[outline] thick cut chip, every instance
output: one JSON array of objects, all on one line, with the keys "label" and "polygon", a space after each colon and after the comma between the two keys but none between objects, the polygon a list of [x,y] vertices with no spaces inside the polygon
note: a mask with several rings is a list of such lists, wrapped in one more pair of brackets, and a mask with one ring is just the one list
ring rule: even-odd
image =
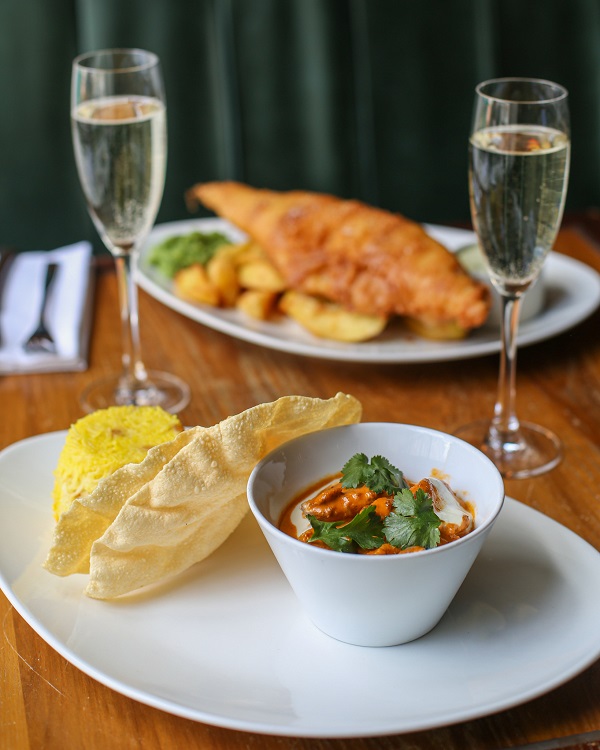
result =
[{"label": "thick cut chip", "polygon": [[190,301],[213,306],[217,306],[220,302],[220,297],[219,290],[213,283],[209,277],[206,269],[201,263],[196,263],[178,271],[175,276],[173,281],[175,290],[178,296],[182,298]]},{"label": "thick cut chip", "polygon": [[233,532],[247,511],[246,483],[255,464],[269,452],[289,439],[321,429],[358,422],[362,412],[360,402],[352,396],[339,393],[333,398],[324,400],[300,396],[285,396],[274,402],[256,406],[211,427],[196,427],[179,434],[173,441],[151,448],[143,462],[125,466],[101,481],[91,495],[75,500],[57,522],[52,546],[43,567],[55,574],[91,573],[85,594],[95,598],[106,599],[126,594],[180,572],[207,557]]},{"label": "thick cut chip", "polygon": [[278,293],[256,289],[249,289],[243,291],[236,301],[236,308],[255,320],[268,320],[275,316],[277,307]]},{"label": "thick cut chip", "polygon": [[387,317],[382,315],[367,315],[346,310],[339,304],[291,290],[283,295],[280,301],[280,309],[316,336],[336,340],[348,342],[356,342],[365,341],[376,337],[383,331],[387,323]]}]

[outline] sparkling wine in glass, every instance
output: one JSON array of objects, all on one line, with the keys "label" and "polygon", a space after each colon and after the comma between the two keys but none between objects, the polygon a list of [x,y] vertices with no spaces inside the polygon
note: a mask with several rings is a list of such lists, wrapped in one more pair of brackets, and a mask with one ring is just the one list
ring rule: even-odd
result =
[{"label": "sparkling wine in glass", "polygon": [[524,478],[538,475],[555,467],[562,458],[562,446],[558,437],[547,428],[528,422],[520,422],[515,412],[517,334],[520,304],[523,296],[536,280],[556,237],[562,218],[567,188],[570,158],[570,131],[567,91],[559,85],[545,80],[518,78],[505,78],[483,82],[476,87],[475,105],[469,148],[469,186],[472,219],[492,282],[502,298],[501,351],[497,398],[492,419],[460,427],[456,434],[482,449],[494,462],[506,478]]},{"label": "sparkling wine in glass", "polygon": [[90,411],[112,405],[157,405],[176,413],[189,402],[190,393],[188,385],[172,374],[147,370],[142,360],[139,329],[137,287],[135,283],[135,271],[139,249],[153,226],[163,195],[167,154],[166,106],[160,61],[154,53],[136,49],[116,49],[89,52],[74,59],[72,71],[71,110],[72,133],[77,170],[91,218],[104,243],[114,258],[117,275],[123,345],[122,371],[89,385],[80,398],[84,409]]}]

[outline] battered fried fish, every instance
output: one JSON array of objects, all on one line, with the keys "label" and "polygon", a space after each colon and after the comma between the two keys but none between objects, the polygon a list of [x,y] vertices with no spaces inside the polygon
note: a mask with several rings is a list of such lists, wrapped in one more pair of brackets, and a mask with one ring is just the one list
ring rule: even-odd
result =
[{"label": "battered fried fish", "polygon": [[354,200],[344,200],[328,195],[301,191],[281,192],[253,188],[236,182],[212,182],[195,185],[185,194],[190,208],[201,203],[237,226],[259,243],[291,288],[340,303],[348,309],[371,315],[400,315],[415,320],[426,335],[428,330],[466,332],[484,323],[490,307],[489,291],[485,285],[471,278],[462,268],[452,253],[428,235],[420,225],[399,215],[375,208]]}]

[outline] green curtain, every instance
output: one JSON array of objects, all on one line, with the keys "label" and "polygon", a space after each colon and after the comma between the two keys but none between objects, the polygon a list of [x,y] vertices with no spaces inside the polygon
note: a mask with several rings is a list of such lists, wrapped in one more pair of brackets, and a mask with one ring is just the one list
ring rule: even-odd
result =
[{"label": "green curtain", "polygon": [[583,209],[600,204],[600,5],[598,0],[261,0],[1,0],[0,11],[0,244],[26,249],[51,247],[86,238],[101,248],[84,206],[72,155],[69,118],[70,65],[75,54],[99,47],[136,46],[153,50],[162,58],[168,98],[169,146],[168,174],[158,222],[187,218],[184,190],[199,180],[232,179],[275,189],[304,188],[357,198],[429,223],[468,221],[467,148],[473,89],[478,81],[501,74],[546,77],[564,84],[570,91],[573,151],[567,210]]}]

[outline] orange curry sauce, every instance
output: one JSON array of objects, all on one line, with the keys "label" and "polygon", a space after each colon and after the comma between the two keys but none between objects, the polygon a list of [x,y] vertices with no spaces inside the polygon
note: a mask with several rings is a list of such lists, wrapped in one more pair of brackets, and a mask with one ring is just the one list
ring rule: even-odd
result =
[{"label": "orange curry sauce", "polygon": [[[375,505],[377,514],[383,519],[393,510],[393,496],[386,493],[377,493],[365,487],[351,488],[343,488],[340,482],[341,472],[316,482],[297,495],[284,510],[280,519],[279,526],[281,531],[301,541],[308,542],[313,533],[312,527],[300,533],[292,518],[296,509],[302,505],[302,515],[310,514],[322,521],[330,522],[337,521],[341,524],[350,522],[359,512],[369,505]],[[440,545],[457,540],[469,532],[465,525],[460,526],[442,522],[440,526]],[[403,549],[394,546],[386,542],[376,549],[372,550],[359,549],[357,553],[374,555],[391,554],[400,554],[423,550],[423,547],[410,547]],[[424,479],[410,487],[414,494],[419,487],[430,495],[428,480]],[[458,497],[460,503],[474,518],[475,512],[472,504]],[[327,547],[321,540],[314,542],[315,546]]]}]

